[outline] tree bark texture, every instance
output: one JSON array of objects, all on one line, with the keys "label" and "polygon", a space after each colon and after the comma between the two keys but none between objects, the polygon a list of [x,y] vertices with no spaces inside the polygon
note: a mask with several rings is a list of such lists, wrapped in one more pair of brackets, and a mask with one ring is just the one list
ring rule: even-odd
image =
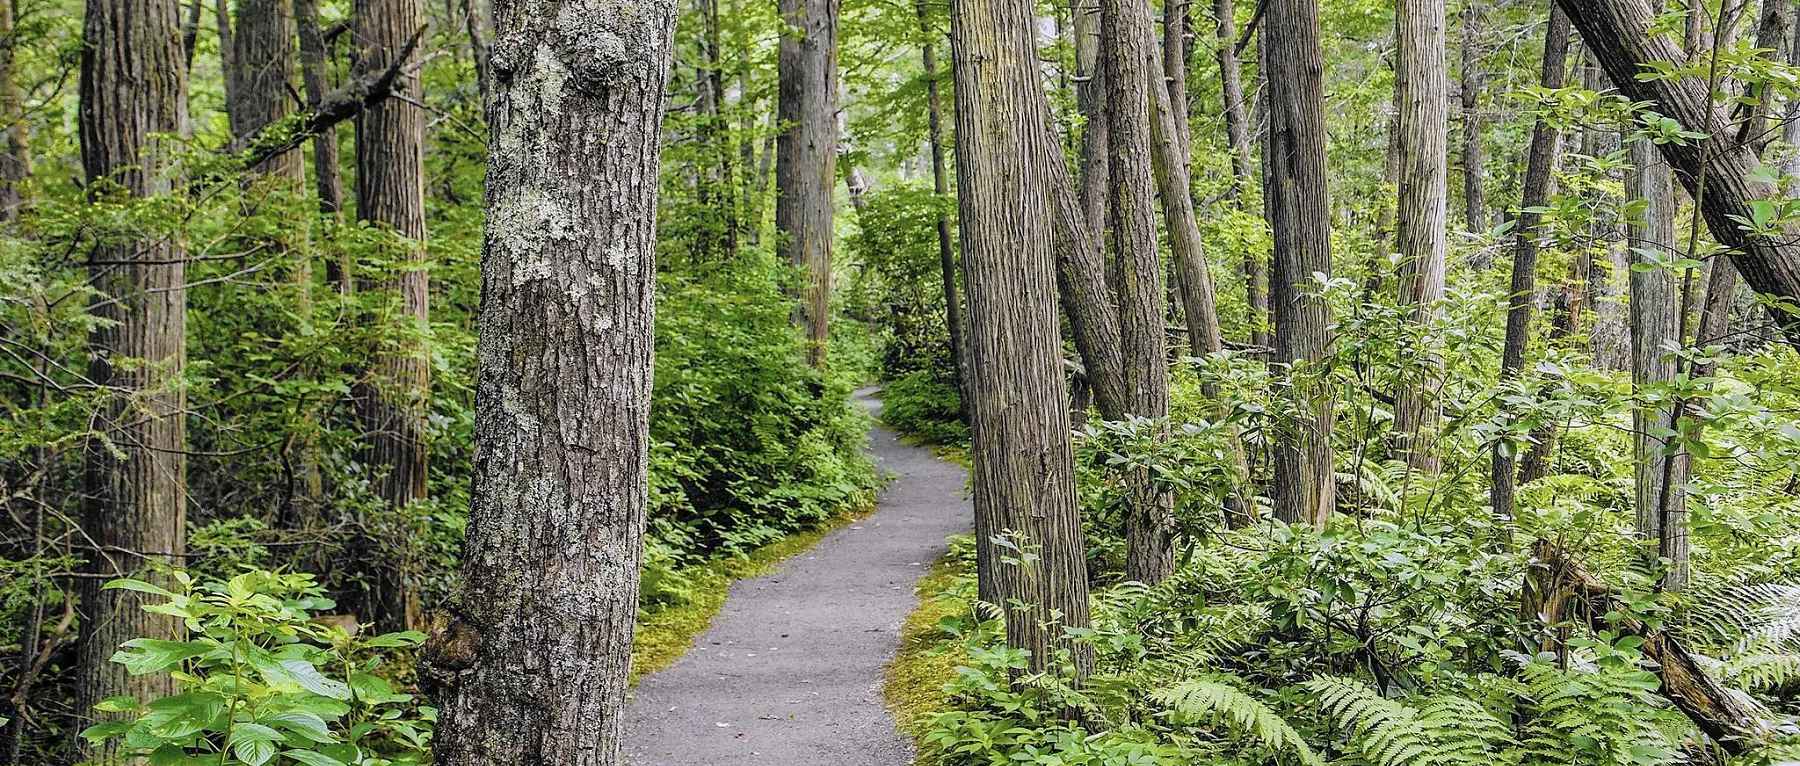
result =
[{"label": "tree bark texture", "polygon": [[[966,423],[970,422],[969,397],[966,381],[968,376],[963,335],[964,324],[956,271],[958,266],[953,246],[952,223],[948,211],[941,211],[935,221],[941,281],[945,304],[945,315],[954,380],[959,395],[961,419]],[[935,44],[931,41],[934,35],[928,20],[927,7],[922,1],[916,7],[922,34],[927,42],[921,48],[921,61],[927,86],[928,136],[934,193],[943,199],[951,199],[943,126],[943,115]]]},{"label": "tree bark texture", "polygon": [[[1251,193],[1255,182],[1247,102],[1238,58],[1234,0],[1214,0],[1216,58],[1220,72],[1221,93],[1228,143],[1232,154],[1233,196],[1239,209],[1245,211],[1253,209]],[[1242,265],[1246,294],[1250,345],[1265,350],[1270,344],[1268,326],[1270,310],[1267,289],[1267,266],[1260,253],[1247,248]]]},{"label": "tree bark texture", "polygon": [[[75,683],[77,712],[86,717],[98,701],[121,694],[147,700],[175,693],[175,684],[165,673],[134,676],[110,659],[121,643],[134,638],[177,639],[184,633],[179,619],[143,612],[144,599],[129,590],[100,590],[107,578],[136,573],[152,565],[184,564],[186,487],[185,370],[185,252],[177,238],[153,233],[141,241],[108,243],[92,249],[89,270],[96,295],[89,312],[103,322],[90,332],[90,379],[109,393],[96,412],[95,434],[85,448],[86,490],[84,532],[99,548],[86,568],[92,577],[80,580],[80,640]],[[153,137],[158,134],[183,135],[188,129],[186,69],[176,0],[87,0],[78,115],[81,158],[91,198],[147,198],[174,193],[180,183],[173,161],[179,150]],[[100,763],[116,763],[117,750],[106,748],[83,753]]]},{"label": "tree bark texture", "polygon": [[1106,230],[1109,189],[1109,122],[1107,116],[1109,89],[1104,68],[1101,64],[1102,8],[1100,0],[1071,0],[1071,24],[1074,43],[1077,109],[1084,119],[1079,158],[1080,202],[1087,228],[1098,239],[1103,239]]},{"label": "tree bark texture", "polygon": [[[295,23],[290,0],[238,0],[233,59],[236,71],[229,76],[238,83],[236,103],[229,116],[234,137],[242,138],[289,116],[293,112],[292,103]],[[255,172],[298,182],[304,178],[303,159],[299,151],[288,151],[268,158],[254,168]]]},{"label": "tree bark texture", "polygon": [[[1591,297],[1593,318],[1589,333],[1594,366],[1619,372],[1631,370],[1626,298],[1631,252],[1616,214],[1607,214],[1595,221],[1592,233],[1595,242],[1587,257],[1592,261],[1588,270],[1588,292]],[[1593,157],[1605,156],[1619,149],[1618,131],[1591,126],[1583,129],[1583,154]],[[1608,92],[1611,88],[1598,64],[1593,62],[1590,51],[1581,68],[1584,87],[1597,93]]]},{"label": "tree bark texture", "polygon": [[[388,256],[404,268],[382,288],[395,292],[397,318],[425,331],[428,320],[428,275],[426,264],[423,180],[424,111],[419,105],[422,91],[417,73],[408,68],[400,72],[391,89],[404,98],[383,99],[362,111],[356,121],[356,190],[358,219],[393,232],[397,241]],[[417,345],[382,351],[358,400],[368,444],[366,459],[375,491],[391,508],[401,508],[427,495],[427,439],[425,418],[429,396],[429,369],[426,349]],[[422,20],[419,0],[356,0],[353,33],[357,52],[355,77],[381,72],[409,59]],[[409,562],[401,561],[386,565],[369,604],[372,623],[395,627],[417,623],[419,614],[408,579]]]},{"label": "tree bark texture", "polygon": [[[1538,229],[1542,214],[1530,211],[1547,203],[1560,146],[1560,131],[1541,120],[1535,124],[1528,150],[1526,171],[1513,245],[1513,263],[1508,297],[1509,301],[1500,375],[1502,383],[1517,381],[1521,375],[1536,294],[1536,269],[1541,234]],[[1517,478],[1515,473],[1518,456],[1514,445],[1503,440],[1495,442],[1490,468],[1490,503],[1494,516],[1509,524],[1515,510]],[[1540,84],[1547,89],[1561,88],[1564,84],[1570,29],[1569,19],[1559,6],[1552,6],[1545,35]]]},{"label": "tree bark texture", "polygon": [[[1058,225],[1054,206],[1083,221],[1072,192],[1054,196],[1058,185],[1069,191],[1061,151],[1053,135],[1034,44],[1033,5],[1027,0],[959,0],[951,10],[960,234],[969,308],[968,345],[973,412],[974,490],[979,577],[995,587],[982,589],[1009,604],[1016,600],[1024,608],[1006,610],[1008,643],[1031,652],[1031,670],[1050,668],[1058,652],[1074,652],[1078,670],[1087,666],[1084,647],[1063,641],[1063,628],[1087,626],[1089,611],[1083,540],[1074,486],[1069,414],[1064,402],[1054,251]],[[1027,557],[991,542],[999,535],[1033,555]]]},{"label": "tree bark texture", "polygon": [[[1679,414],[1674,403],[1644,403],[1634,409],[1635,502],[1638,534],[1661,557],[1666,557],[1684,568],[1687,555],[1686,485],[1689,473],[1689,457],[1668,435]],[[1630,272],[1630,315],[1633,385],[1640,397],[1674,380],[1679,367],[1673,351],[1681,346],[1680,277],[1666,267]],[[1647,262],[1644,251],[1658,253],[1661,258],[1672,259],[1677,253],[1675,218],[1677,211],[1671,169],[1648,141],[1637,141],[1630,148],[1633,167],[1627,179],[1627,196],[1644,204],[1641,215],[1629,223],[1629,236],[1638,262]],[[1678,584],[1674,570],[1669,576]]]},{"label": "tree bark texture", "polygon": [[1485,193],[1485,147],[1483,141],[1486,123],[1480,111],[1481,95],[1485,89],[1486,73],[1483,67],[1480,45],[1482,0],[1464,0],[1461,15],[1461,43],[1460,102],[1462,122],[1461,152],[1465,232],[1483,233],[1488,227]]},{"label": "tree bark texture", "polygon": [[23,96],[15,66],[15,54],[18,47],[15,26],[16,10],[14,0],[0,0],[0,221],[11,221],[16,219],[23,204],[23,185],[30,177],[32,164],[28,128],[25,114]]},{"label": "tree bark texture", "polygon": [[786,29],[780,39],[778,62],[779,86],[777,117],[783,128],[776,142],[776,225],[781,249],[803,277],[795,320],[810,341],[809,360],[816,367],[825,364],[830,300],[837,132],[837,34],[840,0],[780,0],[779,10]]},{"label": "tree bark texture", "polygon": [[[1647,0],[1559,0],[1614,84],[1627,99],[1650,102],[1652,109],[1678,122],[1684,129],[1706,133],[1708,137],[1683,144],[1669,143],[1658,146],[1683,186],[1693,195],[1704,177],[1705,191],[1700,197],[1702,212],[1713,237],[1727,249],[1740,277],[1752,288],[1766,296],[1787,301],[1800,301],[1800,227],[1788,227],[1774,233],[1748,231],[1737,221],[1751,219],[1750,204],[1777,193],[1770,183],[1750,177],[1759,161],[1750,147],[1737,144],[1727,115],[1712,102],[1707,84],[1698,77],[1642,80],[1636,76],[1647,62],[1686,60],[1671,40],[1646,32],[1657,14]],[[1800,315],[1775,311],[1790,345],[1800,346]]]},{"label": "tree bark texture", "polygon": [[674,50],[675,0],[640,0],[601,6],[575,0],[498,0],[493,8],[501,45],[492,60],[493,92],[489,102],[488,224],[482,263],[474,480],[460,596],[448,619],[436,626],[426,652],[431,679],[442,686],[444,721],[433,744],[437,760],[447,766],[614,766],[621,762],[622,727],[647,506],[648,417],[652,382],[656,198],[665,90]]},{"label": "tree bark texture", "polygon": [[1262,32],[1268,82],[1270,135],[1266,148],[1266,210],[1274,240],[1271,294],[1275,324],[1275,361],[1285,366],[1288,379],[1280,394],[1292,416],[1274,447],[1274,506],[1277,517],[1288,522],[1323,526],[1336,508],[1332,449],[1333,391],[1324,370],[1331,340],[1331,313],[1328,303],[1317,291],[1314,274],[1331,275],[1330,208],[1327,188],[1322,61],[1316,0],[1263,0],[1268,4]]},{"label": "tree bark texture", "polygon": [[1444,0],[1398,0],[1397,98],[1399,113],[1400,170],[1397,205],[1398,245],[1400,257],[1400,301],[1412,307],[1413,322],[1424,328],[1424,345],[1410,356],[1420,365],[1417,379],[1404,384],[1398,394],[1395,410],[1397,444],[1411,466],[1435,474],[1438,462],[1433,441],[1439,418],[1434,392],[1441,386],[1441,359],[1430,338],[1439,315],[1438,303],[1444,296],[1447,249],[1448,147],[1448,83],[1445,30],[1447,8]]},{"label": "tree bark texture", "polygon": [[[329,88],[329,48],[323,34],[319,12],[319,0],[294,0],[294,13],[298,30],[299,56],[304,91],[309,109],[317,111],[321,106]],[[343,208],[344,194],[335,124],[331,129],[323,130],[313,138],[313,163],[315,188],[321,212],[330,216],[337,216]],[[351,286],[348,267],[340,263],[334,269],[328,266],[333,282],[346,292]]]}]

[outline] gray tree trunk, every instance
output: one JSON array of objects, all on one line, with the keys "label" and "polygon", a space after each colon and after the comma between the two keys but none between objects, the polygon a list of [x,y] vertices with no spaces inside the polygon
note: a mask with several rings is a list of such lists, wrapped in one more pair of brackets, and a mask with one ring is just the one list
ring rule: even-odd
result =
[{"label": "gray tree trunk", "polygon": [[[294,0],[294,13],[298,27],[299,54],[304,91],[309,109],[318,109],[329,89],[329,51],[319,16],[319,0]],[[315,186],[321,212],[329,216],[337,216],[342,209],[344,196],[336,128],[319,133],[312,142]],[[345,263],[328,264],[328,278],[346,293],[353,286]]]},{"label": "gray tree trunk", "polygon": [[1330,341],[1331,311],[1325,299],[1317,293],[1313,274],[1331,275],[1330,208],[1327,188],[1322,63],[1316,0],[1268,0],[1263,32],[1270,110],[1266,162],[1267,210],[1274,241],[1271,294],[1275,321],[1275,361],[1285,366],[1290,377],[1279,393],[1293,420],[1274,447],[1274,496],[1276,517],[1288,522],[1322,526],[1335,510],[1335,484],[1331,435],[1334,399],[1330,383],[1316,366],[1325,363]]},{"label": "gray tree trunk", "polygon": [[433,744],[443,766],[615,766],[621,762],[622,727],[646,520],[648,425],[652,379],[657,184],[666,82],[674,51],[675,0],[638,0],[601,9],[573,0],[497,0],[494,20],[508,52],[493,59],[487,196],[488,222],[481,269],[474,478],[461,593],[448,619],[436,625],[425,655],[445,715]]},{"label": "gray tree trunk", "polygon": [[[85,489],[83,532],[99,549],[85,552],[89,577],[79,580],[80,634],[74,682],[77,714],[86,717],[101,699],[123,695],[145,700],[174,694],[175,683],[167,674],[132,675],[110,659],[124,641],[137,638],[178,639],[184,632],[180,619],[143,612],[144,599],[132,591],[100,589],[108,578],[127,575],[158,578],[144,569],[185,563],[186,449],[185,410],[185,251],[176,237],[155,236],[142,241],[106,243],[90,250],[89,274],[97,294],[89,312],[101,322],[90,333],[89,378],[107,394],[95,412],[94,434],[84,449]],[[174,193],[181,183],[174,160],[181,150],[153,137],[158,134],[181,136],[188,132],[187,80],[176,0],[87,0],[78,117],[82,162],[89,194],[149,198]],[[84,756],[102,763],[116,762],[116,745],[96,750],[84,747]]]},{"label": "gray tree trunk", "polygon": [[[1528,151],[1525,179],[1516,227],[1507,319],[1500,375],[1502,383],[1517,381],[1521,374],[1536,294],[1535,276],[1541,232],[1537,229],[1542,215],[1531,210],[1545,204],[1550,193],[1560,145],[1560,131],[1540,119],[1534,127]],[[1504,523],[1510,524],[1515,509],[1517,478],[1515,473],[1518,456],[1511,443],[1496,441],[1491,462],[1490,502],[1493,514]],[[1552,6],[1545,38],[1540,83],[1546,89],[1561,88],[1564,82],[1570,29],[1569,19],[1559,6]]]},{"label": "gray tree trunk", "polygon": [[[1233,196],[1239,210],[1252,210],[1251,193],[1255,181],[1247,103],[1241,79],[1241,70],[1236,49],[1237,37],[1234,0],[1214,0],[1216,56],[1220,74],[1222,101],[1229,148],[1232,154]],[[1245,282],[1250,344],[1261,350],[1270,345],[1268,326],[1270,310],[1267,289],[1267,265],[1254,249],[1246,249],[1242,268]]]},{"label": "gray tree trunk", "polygon": [[[959,224],[969,308],[968,345],[973,416],[974,488],[979,579],[992,585],[981,590],[1005,604],[1008,644],[1029,651],[1031,671],[1050,668],[1058,651],[1074,651],[1078,670],[1088,666],[1085,647],[1064,640],[1064,627],[1083,627],[1090,623],[1085,554],[1075,489],[1058,328],[1055,258],[1058,218],[1073,214],[1079,234],[1082,215],[1069,190],[1061,153],[1053,134],[1037,58],[1033,5],[1029,0],[959,0],[952,9],[952,58],[955,81]],[[1004,534],[1032,557],[1009,554],[991,539]]]},{"label": "gray tree trunk", "polygon": [[[1677,413],[1674,404],[1644,405],[1634,409],[1635,497],[1638,535],[1655,547],[1656,555],[1667,557],[1685,567],[1687,541],[1686,498],[1689,456],[1663,434],[1673,426]],[[1630,273],[1630,313],[1633,385],[1639,391],[1672,382],[1678,369],[1672,350],[1681,344],[1679,277],[1666,267]],[[1668,259],[1678,252],[1675,223],[1676,203],[1671,170],[1650,142],[1640,141],[1630,146],[1633,168],[1627,178],[1627,195],[1644,206],[1643,213],[1630,222],[1629,236],[1635,251],[1654,251]],[[1633,260],[1648,261],[1640,252]]]},{"label": "gray tree trunk", "polygon": [[1074,42],[1077,110],[1084,119],[1078,158],[1081,208],[1084,214],[1087,230],[1102,240],[1107,227],[1107,213],[1110,183],[1108,178],[1109,154],[1108,86],[1104,69],[1101,65],[1101,23],[1102,9],[1100,0],[1071,0],[1071,25]]},{"label": "gray tree trunk", "polygon": [[1464,230],[1471,233],[1485,232],[1488,226],[1485,192],[1485,148],[1483,140],[1486,124],[1480,111],[1481,95],[1485,88],[1486,75],[1479,46],[1482,4],[1476,0],[1465,0],[1461,14],[1461,43],[1460,102],[1462,122],[1462,141],[1461,152],[1464,211]]},{"label": "gray tree trunk", "polygon": [[781,252],[804,275],[795,320],[810,342],[809,361],[817,368],[825,363],[830,303],[837,131],[837,34],[840,0],[779,0],[780,15],[787,29],[780,39],[778,120],[784,127],[776,142],[776,224]]},{"label": "gray tree trunk", "polygon": [[[227,74],[236,84],[236,100],[229,114],[233,136],[241,139],[292,114],[296,27],[290,0],[238,0],[233,59],[235,71]],[[275,155],[252,169],[256,172],[298,182],[304,177],[302,152],[289,151]]]},{"label": "gray tree trunk", "polygon": [[[1448,83],[1445,34],[1446,8],[1444,0],[1400,0],[1398,7],[1397,91],[1400,159],[1397,208],[1401,303],[1412,306],[1413,321],[1424,328],[1436,323],[1444,294],[1447,247],[1447,205]],[[1399,450],[1415,468],[1434,473],[1439,469],[1434,437],[1439,417],[1435,392],[1441,385],[1441,360],[1427,333],[1426,345],[1409,356],[1422,365],[1418,379],[1411,381],[1398,392],[1395,414]]]},{"label": "gray tree trunk", "polygon": [[[426,260],[423,185],[424,112],[420,106],[421,86],[416,72],[402,72],[392,90],[404,98],[387,98],[363,111],[356,120],[356,190],[358,218],[392,233],[402,240],[387,255],[400,264],[422,264]],[[425,418],[429,399],[429,361],[424,347],[409,347],[382,353],[357,399],[368,443],[366,459],[376,493],[392,508],[401,508],[427,496],[427,438]],[[356,0],[353,31],[357,53],[355,76],[382,71],[404,51],[422,24],[419,0]],[[386,562],[368,602],[366,616],[375,624],[394,628],[418,623],[419,615],[414,587],[409,583],[412,561]],[[428,321],[428,274],[424,268],[409,268],[380,288],[395,292],[397,318],[424,329]]]},{"label": "gray tree trunk", "polygon": [[0,221],[11,221],[16,219],[23,204],[22,184],[30,177],[32,161],[23,97],[15,66],[15,55],[18,45],[15,32],[16,10],[13,0],[0,0],[0,123],[0,194]]},{"label": "gray tree trunk", "polygon": [[[1592,260],[1588,272],[1588,291],[1591,298],[1593,319],[1589,333],[1594,366],[1607,370],[1626,371],[1630,369],[1629,335],[1625,297],[1631,253],[1616,216],[1606,215],[1595,222],[1592,233],[1601,252],[1588,254]],[[1617,131],[1590,127],[1583,130],[1583,155],[1604,156],[1620,148]],[[1610,85],[1597,64],[1593,62],[1590,53],[1581,68],[1584,87],[1595,92],[1610,91]]]},{"label": "gray tree trunk", "polygon": [[[936,216],[936,229],[941,280],[945,304],[945,315],[954,380],[960,399],[960,416],[965,423],[970,422],[969,397],[963,335],[964,323],[956,273],[958,268],[952,241],[952,227],[949,213],[945,211]],[[922,34],[927,41],[921,48],[923,75],[927,84],[928,136],[934,193],[945,200],[951,196],[943,130],[943,115],[935,44],[931,41],[935,35],[929,24],[926,4],[919,2],[916,7]]]}]

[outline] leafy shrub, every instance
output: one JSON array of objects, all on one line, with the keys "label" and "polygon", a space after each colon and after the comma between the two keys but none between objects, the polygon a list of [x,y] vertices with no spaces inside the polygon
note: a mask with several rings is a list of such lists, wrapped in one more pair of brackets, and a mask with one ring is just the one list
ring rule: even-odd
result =
[{"label": "leafy shrub", "polygon": [[111,718],[86,728],[81,736],[95,742],[116,741],[123,754],[145,757],[153,764],[217,764],[235,766],[296,763],[305,766],[403,766],[427,763],[436,710],[395,689],[388,655],[417,646],[425,637],[417,632],[392,633],[364,639],[351,635],[338,625],[314,621],[314,613],[331,608],[310,575],[248,571],[224,581],[197,582],[182,571],[173,574],[179,593],[139,580],[112,580],[105,588],[137,591],[164,599],[145,606],[146,611],[181,618],[191,637],[180,641],[139,638],[129,641],[112,657],[133,675],[170,673],[178,692],[152,701],[116,696],[95,706]]},{"label": "leafy shrub", "polygon": [[882,393],[883,406],[881,416],[883,422],[899,431],[940,444],[964,444],[969,438],[968,426],[961,420],[961,396],[952,381],[940,378],[934,370],[916,370],[891,380],[884,385]]}]

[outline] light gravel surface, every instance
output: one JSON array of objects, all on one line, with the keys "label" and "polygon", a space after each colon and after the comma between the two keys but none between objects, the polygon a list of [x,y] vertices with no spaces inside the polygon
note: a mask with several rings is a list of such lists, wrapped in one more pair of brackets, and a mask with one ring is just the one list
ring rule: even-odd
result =
[{"label": "light gravel surface", "polygon": [[[883,669],[897,650],[901,621],[917,604],[913,587],[945,549],[946,537],[969,529],[973,514],[964,490],[967,475],[959,466],[937,459],[928,449],[903,445],[892,432],[878,427],[872,432],[870,449],[880,469],[894,476],[880,496],[875,513],[829,535],[814,548],[787,561],[771,575],[735,582],[720,614],[687,655],[667,669],[640,680],[626,715],[626,762],[632,766],[906,766],[914,753],[882,702]],[[878,411],[880,405],[867,390],[857,393],[864,406]]]}]

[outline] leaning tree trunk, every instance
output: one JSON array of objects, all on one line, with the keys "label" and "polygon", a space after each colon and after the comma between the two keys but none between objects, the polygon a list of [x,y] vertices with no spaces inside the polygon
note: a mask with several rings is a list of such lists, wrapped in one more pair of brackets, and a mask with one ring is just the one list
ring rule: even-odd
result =
[{"label": "leaning tree trunk", "polygon": [[[91,356],[88,376],[101,392],[85,454],[84,537],[98,547],[82,554],[90,559],[79,587],[80,639],[74,682],[77,715],[87,717],[96,702],[116,695],[146,700],[174,694],[175,682],[166,674],[133,675],[109,659],[127,639],[177,639],[184,633],[180,619],[144,612],[144,600],[131,591],[100,589],[106,579],[184,563],[186,487],[185,433],[185,254],[180,237],[157,232],[140,241],[109,241],[90,250],[90,284],[97,292],[89,311],[98,322],[89,337]],[[181,46],[178,6],[174,0],[87,0],[78,120],[81,154],[88,194],[96,201],[154,197],[173,193],[180,185],[174,160],[180,149],[157,135],[181,136],[188,130],[186,69]],[[110,746],[84,753],[98,762],[110,762],[119,754]]]},{"label": "leaning tree trunk", "polygon": [[[1220,74],[1222,102],[1233,171],[1233,197],[1240,211],[1252,210],[1251,194],[1255,176],[1250,139],[1248,107],[1241,79],[1241,70],[1238,58],[1234,0],[1214,0],[1213,6],[1216,23],[1216,56]],[[1267,266],[1259,252],[1246,247],[1243,262],[1250,344],[1260,350],[1269,347],[1268,319],[1270,310],[1267,288]]]},{"label": "leaning tree trunk", "polygon": [[[1635,501],[1638,534],[1660,556],[1685,565],[1687,544],[1686,493],[1689,460],[1685,451],[1667,435],[1679,414],[1675,404],[1642,402],[1633,409]],[[1633,386],[1639,391],[1669,384],[1677,376],[1678,362],[1669,350],[1681,344],[1680,279],[1667,266],[1653,266],[1630,272],[1630,315]],[[1675,224],[1676,201],[1670,169],[1648,141],[1637,141],[1629,148],[1634,165],[1627,178],[1627,195],[1644,207],[1642,213],[1631,220],[1629,236],[1637,263],[1650,264],[1645,252],[1653,252],[1666,261],[1679,253]]]},{"label": "leaning tree trunk", "polygon": [[[488,226],[482,262],[473,489],[460,600],[427,645],[428,678],[439,685],[444,718],[433,744],[437,760],[446,766],[615,766],[619,761],[647,503],[648,418],[652,383],[656,205],[665,86],[674,51],[675,0],[633,0],[601,12],[574,0],[497,0],[494,19],[511,55],[497,56],[489,105]],[[595,50],[593,40],[613,40],[618,46]]]},{"label": "leaning tree trunk", "polygon": [[1395,407],[1395,427],[1399,449],[1413,467],[1435,474],[1439,464],[1434,445],[1427,442],[1437,429],[1438,411],[1434,393],[1441,387],[1441,360],[1430,340],[1445,290],[1447,196],[1448,94],[1445,33],[1446,6],[1444,0],[1400,0],[1398,7],[1397,91],[1400,159],[1397,210],[1401,302],[1412,307],[1412,321],[1420,327],[1424,345],[1409,356],[1419,365],[1418,377],[1402,385]]},{"label": "leaning tree trunk", "polygon": [[[1549,195],[1560,142],[1560,131],[1541,119],[1534,127],[1528,151],[1526,173],[1516,228],[1507,318],[1500,375],[1502,386],[1517,381],[1521,375],[1536,291],[1535,275],[1541,234],[1538,229],[1542,214],[1535,211],[1545,205]],[[1515,511],[1517,446],[1505,438],[1494,443],[1491,465],[1490,503],[1494,517],[1509,525]],[[1540,83],[1545,89],[1555,89],[1563,86],[1570,28],[1569,19],[1559,6],[1552,6],[1545,38]]]},{"label": "leaning tree trunk", "polygon": [[[1760,164],[1751,147],[1739,143],[1727,115],[1713,103],[1707,82],[1695,77],[1642,79],[1637,76],[1649,62],[1685,62],[1685,55],[1666,37],[1647,32],[1657,15],[1647,0],[1559,0],[1616,87],[1628,98],[1649,103],[1651,109],[1676,121],[1683,129],[1703,133],[1706,138],[1658,145],[1662,154],[1690,195],[1698,198],[1710,232],[1726,250],[1744,283],[1767,297],[1790,302],[1800,301],[1800,227],[1785,225],[1774,231],[1749,229],[1739,222],[1753,220],[1751,205],[1779,193],[1771,183],[1752,172]],[[1800,314],[1775,311],[1790,344],[1800,348]]]},{"label": "leaning tree trunk", "polygon": [[1263,36],[1269,97],[1269,139],[1266,145],[1267,216],[1273,233],[1274,252],[1271,289],[1275,323],[1275,361],[1286,366],[1288,378],[1280,393],[1293,420],[1274,447],[1275,514],[1283,521],[1323,526],[1336,508],[1332,447],[1333,395],[1329,378],[1324,374],[1331,334],[1331,313],[1327,300],[1316,292],[1314,274],[1331,275],[1330,217],[1325,147],[1324,105],[1317,0],[1266,0]]},{"label": "leaning tree trunk", "polygon": [[776,183],[777,188],[776,225],[781,250],[803,276],[795,320],[809,340],[809,361],[816,367],[824,365],[827,343],[830,300],[837,129],[837,32],[840,0],[780,0],[780,15],[788,30],[781,36],[779,48],[779,92],[777,118],[783,129],[777,138]]},{"label": "leaning tree trunk", "polygon": [[[954,384],[958,392],[960,418],[966,423],[970,422],[969,397],[963,335],[964,324],[956,274],[958,268],[952,243],[952,224],[949,211],[939,211],[935,221],[940,271]],[[924,40],[921,50],[923,73],[927,86],[928,134],[934,193],[945,200],[951,197],[943,132],[942,103],[940,92],[935,44],[931,42],[936,33],[931,29],[925,4],[921,1],[915,6]]]},{"label": "leaning tree trunk", "polygon": [[[1109,85],[1108,111],[1111,244],[1118,264],[1121,346],[1128,415],[1150,419],[1157,439],[1163,438],[1169,402],[1165,315],[1165,294],[1157,234],[1150,133],[1150,90],[1163,87],[1148,65],[1156,60],[1153,24],[1147,0],[1102,0],[1102,67]],[[1127,472],[1126,577],[1150,584],[1166,578],[1173,570],[1173,496],[1157,486],[1148,468],[1135,468]]]},{"label": "leaning tree trunk", "polygon": [[30,177],[31,163],[28,128],[16,64],[17,40],[15,26],[16,10],[14,0],[0,0],[0,123],[0,173],[0,221],[11,221],[16,219],[23,204],[23,184]]},{"label": "leaning tree trunk", "polygon": [[[1067,208],[1080,221],[1079,205],[1059,205],[1056,186],[1068,187],[1038,68],[1033,5],[1029,0],[960,0],[952,6],[952,33],[960,235],[969,309],[970,388],[972,395],[975,505],[979,578],[993,585],[982,589],[1005,604],[1008,644],[1029,651],[1031,671],[1048,670],[1061,650],[1074,652],[1078,672],[1088,667],[1086,645],[1067,642],[1065,629],[1088,626],[1089,612],[1084,546],[1074,486],[1069,414],[1065,406],[1054,255],[1058,224],[1052,207]],[[993,539],[1002,534],[1036,555],[1007,565]]]},{"label": "leaning tree trunk", "polygon": [[[383,100],[360,114],[356,123],[356,190],[358,218],[392,233],[393,240],[385,255],[396,263],[398,273],[384,287],[396,294],[395,322],[413,325],[412,331],[424,332],[428,319],[428,278],[426,270],[423,183],[424,112],[420,105],[420,81],[415,72],[402,72],[392,89],[403,97]],[[428,358],[422,345],[409,344],[380,354],[357,400],[368,442],[367,459],[374,489],[390,508],[399,509],[427,496],[426,415],[429,395]],[[386,69],[396,57],[404,57],[421,23],[419,0],[357,0],[354,30],[357,76]],[[368,602],[368,617],[378,625],[398,627],[417,623],[419,610],[409,576],[411,561],[387,562]]]}]

